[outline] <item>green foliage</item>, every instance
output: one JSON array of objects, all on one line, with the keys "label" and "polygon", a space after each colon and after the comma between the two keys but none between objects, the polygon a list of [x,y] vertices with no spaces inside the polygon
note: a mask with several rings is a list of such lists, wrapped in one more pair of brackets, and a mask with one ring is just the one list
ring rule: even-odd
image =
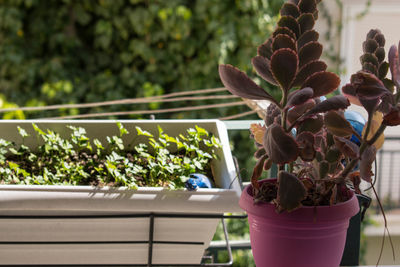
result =
[{"label": "green foliage", "polygon": [[[232,0],[226,1],[204,0],[199,1],[187,0],[153,1],[140,0],[134,1],[111,0],[87,1],[4,0],[0,2],[0,87],[7,100],[14,102],[21,106],[27,105],[32,106],[65,103],[82,103],[159,95],[176,91],[220,87],[217,69],[218,63],[230,63],[236,65],[250,73],[252,69],[248,61],[249,56],[254,54],[255,44],[262,43],[272,30],[272,25],[276,22],[278,9],[284,0]],[[177,114],[176,117],[222,117],[246,109],[233,107],[210,112],[210,110],[194,113]],[[29,118],[76,114],[78,111],[73,109],[40,113],[29,113]],[[152,103],[135,106],[135,109],[153,109],[179,106],[183,103],[169,103],[161,105]],[[133,108],[126,106],[86,109],[80,112],[118,111]],[[166,118],[171,115],[160,115]]]},{"label": "green foliage", "polygon": [[92,141],[86,135],[85,128],[68,126],[72,133],[68,139],[64,139],[57,133],[51,130],[43,131],[37,125],[33,124],[37,136],[43,140],[43,144],[35,148],[30,148],[24,145],[24,140],[28,135],[24,129],[18,127],[18,131],[22,138],[22,143],[19,145],[0,139],[0,184],[28,184],[53,185],[57,184],[70,185],[93,185],[100,186],[109,185],[136,188],[140,186],[159,186],[171,188],[183,188],[186,181],[191,173],[202,173],[211,178],[210,160],[216,157],[216,152],[221,146],[219,140],[202,128],[198,127],[188,129],[186,134],[178,137],[172,137],[166,134],[159,126],[159,136],[154,136],[150,133],[137,127],[137,138],[145,138],[144,141],[134,146],[130,145],[125,145],[121,137],[129,133],[122,123],[117,123],[121,135],[107,137],[108,146],[103,146],[97,138]]}]

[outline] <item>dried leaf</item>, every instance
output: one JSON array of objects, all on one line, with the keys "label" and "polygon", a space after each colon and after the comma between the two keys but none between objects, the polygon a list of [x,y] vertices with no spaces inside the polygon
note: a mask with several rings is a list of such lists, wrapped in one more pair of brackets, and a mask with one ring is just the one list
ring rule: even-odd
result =
[{"label": "dried leaf", "polygon": [[222,82],[228,91],[237,96],[251,99],[262,100],[266,100],[275,101],[272,96],[259,86],[255,83],[243,72],[239,70],[231,65],[219,65],[219,74]]},{"label": "dried leaf", "polygon": [[296,19],[291,16],[282,16],[278,22],[279,23],[277,23],[279,27],[286,27],[290,29],[296,36],[297,39],[300,35],[300,27]]},{"label": "dried leaf", "polygon": [[308,87],[295,91],[288,96],[288,101],[286,107],[287,108],[305,103],[307,101],[313,97],[313,89]]},{"label": "dried leaf", "polygon": [[312,61],[318,60],[322,54],[323,47],[322,46],[319,42],[309,42],[299,49],[299,66],[300,68],[309,63]]},{"label": "dried leaf", "polygon": [[372,177],[373,176],[372,167],[372,163],[375,161],[376,155],[377,150],[376,150],[375,146],[368,146],[364,151],[361,156],[359,167],[360,169],[360,177],[367,182],[372,182],[371,176]]},{"label": "dried leaf", "polygon": [[315,73],[319,72],[324,71],[326,70],[327,66],[323,61],[315,60],[316,61],[312,61],[302,67],[297,74],[294,83],[293,81],[293,86],[300,86],[304,83],[306,79]]},{"label": "dried leaf", "polygon": [[268,156],[266,153],[265,155],[261,157],[258,159],[256,164],[253,170],[252,176],[251,178],[251,182],[253,186],[257,184],[258,186],[258,182],[257,182],[260,176],[262,175],[264,163]]},{"label": "dried leaf", "polygon": [[[370,129],[369,133],[367,137],[367,140],[370,140],[375,134],[383,121],[383,114],[380,112],[375,112],[373,115]],[[374,145],[377,150],[381,148],[383,146],[384,140],[384,135],[382,134],[373,145]],[[366,128],[365,126],[362,133],[362,137],[366,136],[365,135]]]},{"label": "dried leaf", "polygon": [[304,45],[305,45],[311,42],[317,42],[319,38],[319,33],[314,30],[310,30],[305,32],[299,37],[297,42],[299,51]]},{"label": "dried leaf", "polygon": [[330,111],[325,114],[324,119],[324,123],[326,127],[330,133],[336,136],[343,137],[347,137],[351,136],[354,132],[354,130],[351,125],[345,118],[335,111]]},{"label": "dried leaf", "polygon": [[298,151],[298,146],[296,142],[292,136],[286,133],[284,129],[280,125],[276,124],[273,124],[267,128],[264,138],[263,144],[266,151],[273,163],[278,164],[283,164],[294,161],[297,157],[299,152]]},{"label": "dried leaf", "polygon": [[301,201],[305,199],[306,195],[306,189],[303,183],[294,175],[285,171],[281,171],[278,175],[278,194],[277,199],[278,207],[278,211],[287,211],[289,212],[301,207]]},{"label": "dried leaf", "polygon": [[278,34],[273,40],[272,45],[272,49],[274,53],[277,50],[284,48],[288,48],[294,51],[297,51],[297,46],[295,40],[290,37],[289,35],[285,34]]},{"label": "dried leaf", "polygon": [[273,76],[270,69],[270,63],[268,59],[262,56],[257,56],[252,59],[252,64],[254,67],[258,75],[260,76],[266,81],[274,85],[278,85]]},{"label": "dried leaf", "polygon": [[288,91],[294,79],[297,72],[298,62],[297,54],[293,50],[289,49],[281,49],[274,52],[271,58],[271,71],[275,79],[280,85],[284,91]]},{"label": "dried leaf", "polygon": [[301,87],[309,87],[313,88],[314,92],[314,97],[318,97],[326,95],[332,92],[339,86],[340,82],[340,78],[335,74],[330,72],[323,71],[321,72],[315,73],[308,78]]},{"label": "dried leaf", "polygon": [[334,139],[336,147],[347,157],[354,159],[359,157],[359,147],[354,143],[348,139],[341,137],[339,137],[335,136]]},{"label": "dried leaf", "polygon": [[312,29],[313,29],[315,22],[314,17],[312,13],[304,13],[300,15],[301,16],[297,18],[297,20],[300,26],[300,32],[303,33]]},{"label": "dried leaf", "polygon": [[323,101],[319,103],[313,108],[306,113],[305,116],[307,116],[319,113],[323,113],[328,111],[335,110],[346,109],[350,104],[349,100],[344,96],[342,95],[337,95]]},{"label": "dried leaf", "polygon": [[291,16],[295,18],[296,18],[300,15],[300,11],[297,5],[296,5],[292,3],[286,2],[288,3],[284,3],[280,11],[281,16]]},{"label": "dried leaf", "polygon": [[267,128],[260,124],[254,123],[250,125],[250,131],[254,139],[257,143],[262,145],[263,143],[264,136]]}]

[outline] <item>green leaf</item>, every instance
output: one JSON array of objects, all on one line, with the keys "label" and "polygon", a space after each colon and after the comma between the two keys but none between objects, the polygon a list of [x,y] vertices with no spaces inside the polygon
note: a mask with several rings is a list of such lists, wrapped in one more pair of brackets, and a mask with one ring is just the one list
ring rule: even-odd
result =
[{"label": "green leaf", "polygon": [[125,128],[124,127],[122,124],[123,123],[117,122],[117,125],[120,133],[120,137],[121,137],[126,134],[129,134],[128,130]]},{"label": "green leaf", "polygon": [[150,138],[154,137],[152,134],[146,131],[141,129],[141,128],[137,126],[135,127],[138,135],[141,136],[143,136],[152,137]]},{"label": "green leaf", "polygon": [[29,136],[26,131],[22,128],[18,126],[17,127],[18,131],[20,135],[24,138],[24,137],[28,137]]}]

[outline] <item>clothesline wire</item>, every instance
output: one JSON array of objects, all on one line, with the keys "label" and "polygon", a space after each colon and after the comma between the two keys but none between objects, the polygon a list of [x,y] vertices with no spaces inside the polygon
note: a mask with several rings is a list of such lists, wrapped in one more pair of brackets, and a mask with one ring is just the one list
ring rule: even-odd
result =
[{"label": "clothesline wire", "polygon": [[220,99],[226,99],[239,98],[232,95],[220,95],[206,96],[184,97],[179,96],[202,94],[203,93],[213,93],[217,92],[226,91],[226,88],[212,88],[210,89],[206,89],[196,90],[177,92],[167,94],[159,96],[136,98],[131,98],[127,99],[106,101],[90,103],[72,104],[63,104],[53,105],[34,107],[21,107],[0,109],[0,113],[18,111],[38,111],[49,110],[75,108],[86,108],[104,106],[112,105],[135,104],[140,104],[158,102],[168,102],[191,101],[197,100]]},{"label": "clothesline wire", "polygon": [[201,105],[190,107],[184,107],[164,109],[152,110],[127,111],[115,112],[98,113],[84,114],[64,116],[46,118],[40,118],[43,119],[50,120],[73,119],[89,118],[100,117],[114,116],[131,115],[157,114],[175,112],[188,111],[201,110],[215,108],[230,107],[235,106],[246,105],[245,101],[237,101],[233,102],[219,104]]}]

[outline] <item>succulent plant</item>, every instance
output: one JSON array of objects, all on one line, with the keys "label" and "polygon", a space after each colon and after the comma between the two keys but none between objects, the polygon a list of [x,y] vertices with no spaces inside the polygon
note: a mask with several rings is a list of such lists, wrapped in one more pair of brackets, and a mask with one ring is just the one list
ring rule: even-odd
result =
[{"label": "succulent plant", "polygon": [[[373,175],[372,166],[385,126],[400,124],[399,88],[400,84],[400,65],[397,47],[392,47],[389,53],[389,63],[385,62],[384,35],[378,30],[370,30],[363,45],[364,53],[361,57],[362,70],[352,76],[350,83],[343,87],[343,94],[336,95],[324,100],[323,97],[337,90],[341,81],[336,74],[326,71],[327,65],[320,58],[323,48],[318,41],[320,35],[313,28],[318,15],[317,4],[321,1],[315,0],[295,0],[284,3],[280,11],[281,16],[273,33],[257,50],[257,54],[252,60],[253,67],[259,76],[269,83],[281,88],[281,98],[277,99],[250,79],[245,73],[230,65],[219,65],[219,72],[222,82],[228,91],[243,98],[258,100],[267,100],[271,102],[266,111],[265,125],[252,125],[250,130],[258,149],[255,155],[257,162],[251,178],[255,201],[275,202],[278,211],[291,211],[303,205],[331,205],[348,200],[350,188],[360,192],[359,186],[361,179],[370,182]],[[350,102],[364,106],[368,113],[368,120],[362,136],[357,133],[343,115]],[[276,184],[257,182],[264,170],[268,170],[274,164],[280,166]],[[354,135],[361,141],[361,146],[356,145],[349,139]],[[389,69],[391,70],[393,80],[385,78]],[[359,170],[354,169],[359,162]]]}]

